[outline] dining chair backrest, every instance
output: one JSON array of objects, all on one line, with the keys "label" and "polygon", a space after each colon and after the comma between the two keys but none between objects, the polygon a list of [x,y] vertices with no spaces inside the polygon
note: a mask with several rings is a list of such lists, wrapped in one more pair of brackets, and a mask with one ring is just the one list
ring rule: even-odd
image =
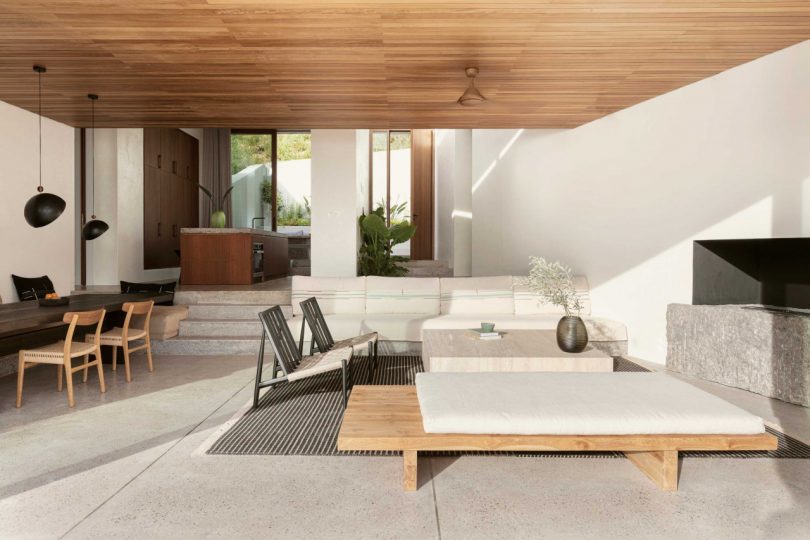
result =
[{"label": "dining chair backrest", "polygon": [[297,347],[294,339],[286,321],[280,306],[275,306],[259,313],[259,318],[263,327],[264,335],[269,339],[276,357],[285,375],[289,375],[296,370],[302,360],[302,356]]},{"label": "dining chair backrest", "polygon": [[133,316],[146,316],[142,318],[143,326],[139,328],[148,332],[151,316],[154,304],[154,300],[147,300],[149,301],[133,302],[126,302],[123,304],[122,309],[126,314],[123,327],[123,339],[126,340]]},{"label": "dining chair backrest", "polygon": [[326,323],[325,319],[316,297],[312,297],[300,302],[300,304],[306,324],[310,327],[312,334],[312,338],[316,345],[319,352],[326,352],[332,349],[335,342]]},{"label": "dining chair backrest", "polygon": [[69,355],[73,340],[73,336],[77,326],[87,326],[96,324],[96,329],[94,335],[94,342],[97,346],[100,342],[100,337],[104,319],[106,312],[104,308],[99,310],[75,312],[66,312],[63,316],[63,322],[69,324],[65,341],[65,354]]}]

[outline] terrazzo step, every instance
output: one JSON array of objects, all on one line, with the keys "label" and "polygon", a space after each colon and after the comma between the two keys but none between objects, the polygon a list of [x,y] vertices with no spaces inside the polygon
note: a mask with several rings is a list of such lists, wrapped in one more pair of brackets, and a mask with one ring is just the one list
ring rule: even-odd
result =
[{"label": "terrazzo step", "polygon": [[[220,336],[213,338],[191,337],[177,337],[163,341],[152,341],[152,352],[157,355],[180,356],[233,355],[257,355],[260,347],[261,336],[256,334],[251,336]],[[267,353],[272,354],[272,349],[266,346]]]},{"label": "terrazzo step", "polygon": [[214,291],[179,291],[175,294],[174,303],[186,305],[203,304],[218,304],[261,305],[266,306],[291,304],[291,290],[262,290],[240,291],[236,290]]},{"label": "terrazzo step", "polygon": [[261,335],[262,329],[260,321],[256,317],[255,319],[245,320],[222,319],[216,320],[192,319],[187,319],[180,322],[179,335],[182,337],[204,337],[210,339],[215,339],[221,336],[228,337]]},{"label": "terrazzo step", "polygon": [[[221,304],[188,304],[189,312],[188,319],[192,320],[196,319],[219,320],[223,319],[238,320],[253,320],[257,318],[259,312],[263,311],[276,304]],[[292,316],[292,305],[280,305],[286,319]]]}]

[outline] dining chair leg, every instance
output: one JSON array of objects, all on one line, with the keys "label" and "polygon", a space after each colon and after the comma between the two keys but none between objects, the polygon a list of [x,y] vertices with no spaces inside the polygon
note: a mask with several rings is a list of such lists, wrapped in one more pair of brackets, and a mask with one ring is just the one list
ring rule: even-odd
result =
[{"label": "dining chair leg", "polygon": [[131,383],[130,355],[128,345],[127,343],[123,343],[122,347],[123,351],[125,367],[126,381]]},{"label": "dining chair leg", "polygon": [[66,381],[68,402],[70,408],[75,406],[73,389],[72,372],[71,362],[69,358],[65,360],[64,366]]},{"label": "dining chair leg", "polygon": [[86,383],[88,378],[89,362],[89,354],[88,354],[84,356],[83,383]]},{"label": "dining chair leg", "polygon": [[22,396],[24,376],[25,364],[24,358],[22,353],[19,353],[18,368],[17,388],[16,393],[16,407],[20,409],[22,402]]},{"label": "dining chair leg", "polygon": [[101,393],[106,393],[106,388],[103,370],[102,361],[101,351],[100,346],[96,349],[95,356],[96,360],[95,362],[98,372]]},{"label": "dining chair leg", "polygon": [[64,366],[62,365],[58,365],[56,366],[57,370],[57,389],[60,393],[63,389],[63,372]]},{"label": "dining chair leg", "polygon": [[117,352],[118,348],[115,344],[112,347],[112,371],[116,371],[117,369]]},{"label": "dining chair leg", "polygon": [[153,362],[151,348],[151,341],[148,333],[145,339],[147,359],[148,371],[153,373]]}]

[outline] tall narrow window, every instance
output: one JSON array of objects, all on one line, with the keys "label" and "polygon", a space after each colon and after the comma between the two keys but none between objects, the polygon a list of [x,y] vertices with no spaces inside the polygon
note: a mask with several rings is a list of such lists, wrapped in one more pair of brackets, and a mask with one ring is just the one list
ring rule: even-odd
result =
[{"label": "tall narrow window", "polygon": [[[373,130],[371,134],[371,184],[369,192],[369,204],[371,209],[382,208],[388,225],[411,219],[412,172],[411,167],[411,131],[383,130]],[[395,255],[410,256],[410,241],[394,246]]]},{"label": "tall narrow window", "polygon": [[277,160],[278,171],[277,230],[290,234],[308,235],[310,231],[311,217],[311,138],[310,132],[279,132],[277,136],[278,153]]},{"label": "tall narrow window", "polygon": [[233,227],[271,228],[273,211],[273,162],[275,134],[271,131],[261,132],[233,130],[231,136],[231,182],[234,187],[229,197]]}]

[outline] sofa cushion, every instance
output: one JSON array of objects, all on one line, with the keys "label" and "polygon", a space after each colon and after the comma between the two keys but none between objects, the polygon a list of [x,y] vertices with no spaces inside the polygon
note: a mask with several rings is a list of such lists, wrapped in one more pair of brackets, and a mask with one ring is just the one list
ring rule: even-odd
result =
[{"label": "sofa cushion", "polygon": [[[461,315],[441,315],[427,320],[422,324],[423,329],[466,329],[479,327],[481,322],[491,322],[496,324],[495,330],[524,329],[555,330],[560,319],[560,315],[551,313],[530,315],[488,314],[477,314],[473,313]],[[591,341],[627,341],[626,325],[612,320],[584,317],[584,321]]]},{"label": "sofa cushion", "polygon": [[366,309],[365,290],[366,277],[332,278],[319,278],[307,276],[293,276],[292,283],[292,302],[293,314],[297,316],[302,315],[302,311],[300,307],[300,302],[313,296],[317,298],[322,311],[325,315],[330,314],[364,314]]},{"label": "sofa cushion", "polygon": [[514,301],[511,276],[496,276],[492,277],[440,278],[441,296],[441,314],[447,314],[486,313],[491,314],[514,314]]},{"label": "sofa cushion", "polygon": [[415,314],[438,315],[440,311],[440,287],[439,278],[386,277],[368,276],[366,280],[366,314]]},{"label": "sofa cushion", "polygon": [[416,342],[421,341],[422,329],[425,323],[437,315],[403,314],[374,314],[366,316],[362,323],[362,333],[377,332],[381,341],[407,341]]},{"label": "sofa cushion", "polygon": [[[564,309],[559,306],[547,303],[542,297],[531,291],[526,282],[527,276],[514,276],[514,313],[518,315],[531,315],[549,313],[564,315]],[[591,314],[591,305],[589,291],[589,285],[586,276],[574,276],[573,281],[576,293],[580,300],[583,306],[581,313],[583,317]]]},{"label": "sofa cushion", "polygon": [[[332,336],[335,341],[352,338],[364,333],[362,329],[363,315],[357,314],[332,314],[328,315],[323,315]],[[304,318],[301,315],[290,318],[287,322],[296,343],[299,341],[300,337],[301,326]],[[304,339],[307,342],[311,340],[311,331],[307,326]]]}]

